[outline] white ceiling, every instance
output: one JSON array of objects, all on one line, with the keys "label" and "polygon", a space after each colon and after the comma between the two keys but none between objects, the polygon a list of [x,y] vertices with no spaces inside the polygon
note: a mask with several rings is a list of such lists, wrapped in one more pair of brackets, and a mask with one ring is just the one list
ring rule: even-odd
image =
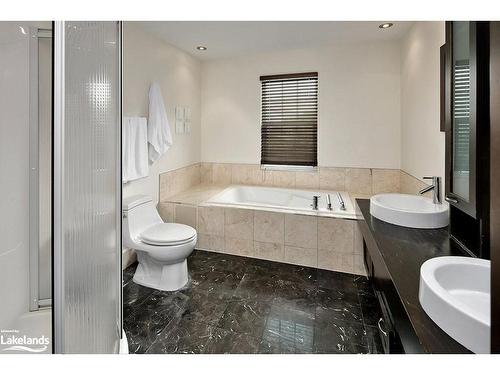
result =
[{"label": "white ceiling", "polygon": [[[139,22],[142,27],[169,43],[200,59],[205,60],[233,57],[256,53],[325,45],[336,43],[354,43],[376,41],[400,40],[411,26],[412,22],[399,22],[393,21],[394,26],[388,29],[377,28],[383,21],[266,21],[146,21]],[[199,51],[195,49],[200,45],[207,46],[207,51]]]}]

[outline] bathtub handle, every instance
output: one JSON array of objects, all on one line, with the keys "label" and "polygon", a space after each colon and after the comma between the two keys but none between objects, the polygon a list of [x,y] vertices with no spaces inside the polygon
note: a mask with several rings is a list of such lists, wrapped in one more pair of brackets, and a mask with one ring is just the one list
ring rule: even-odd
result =
[{"label": "bathtub handle", "polygon": [[337,197],[339,201],[340,207],[341,210],[344,211],[346,210],[345,204],[343,199],[340,193],[341,192],[337,192]]},{"label": "bathtub handle", "polygon": [[318,195],[314,195],[313,198],[313,204],[312,202],[311,206],[313,209],[314,210],[318,210],[318,204],[320,196]]},{"label": "bathtub handle", "polygon": [[327,194],[327,208],[328,210],[332,210],[332,206],[330,194]]}]

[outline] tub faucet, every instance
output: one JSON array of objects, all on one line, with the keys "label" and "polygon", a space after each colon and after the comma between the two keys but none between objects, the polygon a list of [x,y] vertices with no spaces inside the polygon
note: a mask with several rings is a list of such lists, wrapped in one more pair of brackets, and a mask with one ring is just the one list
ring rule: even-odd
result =
[{"label": "tub faucet", "polygon": [[327,209],[331,211],[332,210],[332,206],[330,194],[327,194],[326,199],[327,197]]},{"label": "tub faucet", "polygon": [[431,176],[433,177],[423,177],[423,179],[433,180],[432,181],[432,185],[426,187],[419,191],[419,194],[424,194],[429,191],[433,190],[433,203],[436,204],[441,204],[440,189],[440,182],[441,178],[436,176]]},{"label": "tub faucet", "polygon": [[320,196],[318,195],[314,195],[313,198],[313,202],[311,206],[313,210],[318,210],[318,204]]}]

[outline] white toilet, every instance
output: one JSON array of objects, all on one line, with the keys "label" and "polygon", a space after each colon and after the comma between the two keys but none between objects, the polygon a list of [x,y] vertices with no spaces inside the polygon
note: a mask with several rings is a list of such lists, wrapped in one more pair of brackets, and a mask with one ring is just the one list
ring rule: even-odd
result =
[{"label": "white toilet", "polygon": [[164,291],[173,291],[182,288],[188,281],[187,257],[191,254],[197,241],[197,234],[195,229],[186,225],[174,223],[164,223],[157,211],[150,197],[138,195],[125,199],[123,203],[123,241],[125,247],[135,249],[139,263],[133,278],[135,283],[148,287]]}]

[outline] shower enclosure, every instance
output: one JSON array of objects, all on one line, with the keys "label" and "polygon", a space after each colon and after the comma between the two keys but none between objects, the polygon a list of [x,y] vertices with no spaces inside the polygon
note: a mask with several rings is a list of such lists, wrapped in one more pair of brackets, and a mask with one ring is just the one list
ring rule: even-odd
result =
[{"label": "shower enclosure", "polygon": [[33,353],[118,353],[121,335],[121,39],[121,23],[112,21],[98,22],[0,22],[0,176],[0,195],[2,211],[0,218],[0,333],[0,353],[26,352]]},{"label": "shower enclosure", "polygon": [[52,212],[51,208],[52,168],[51,164],[52,160],[52,30],[48,28],[30,27],[30,65],[29,69],[30,93],[30,193],[30,251],[29,255],[30,297],[30,312],[51,307],[51,261],[52,237],[51,228]]}]

